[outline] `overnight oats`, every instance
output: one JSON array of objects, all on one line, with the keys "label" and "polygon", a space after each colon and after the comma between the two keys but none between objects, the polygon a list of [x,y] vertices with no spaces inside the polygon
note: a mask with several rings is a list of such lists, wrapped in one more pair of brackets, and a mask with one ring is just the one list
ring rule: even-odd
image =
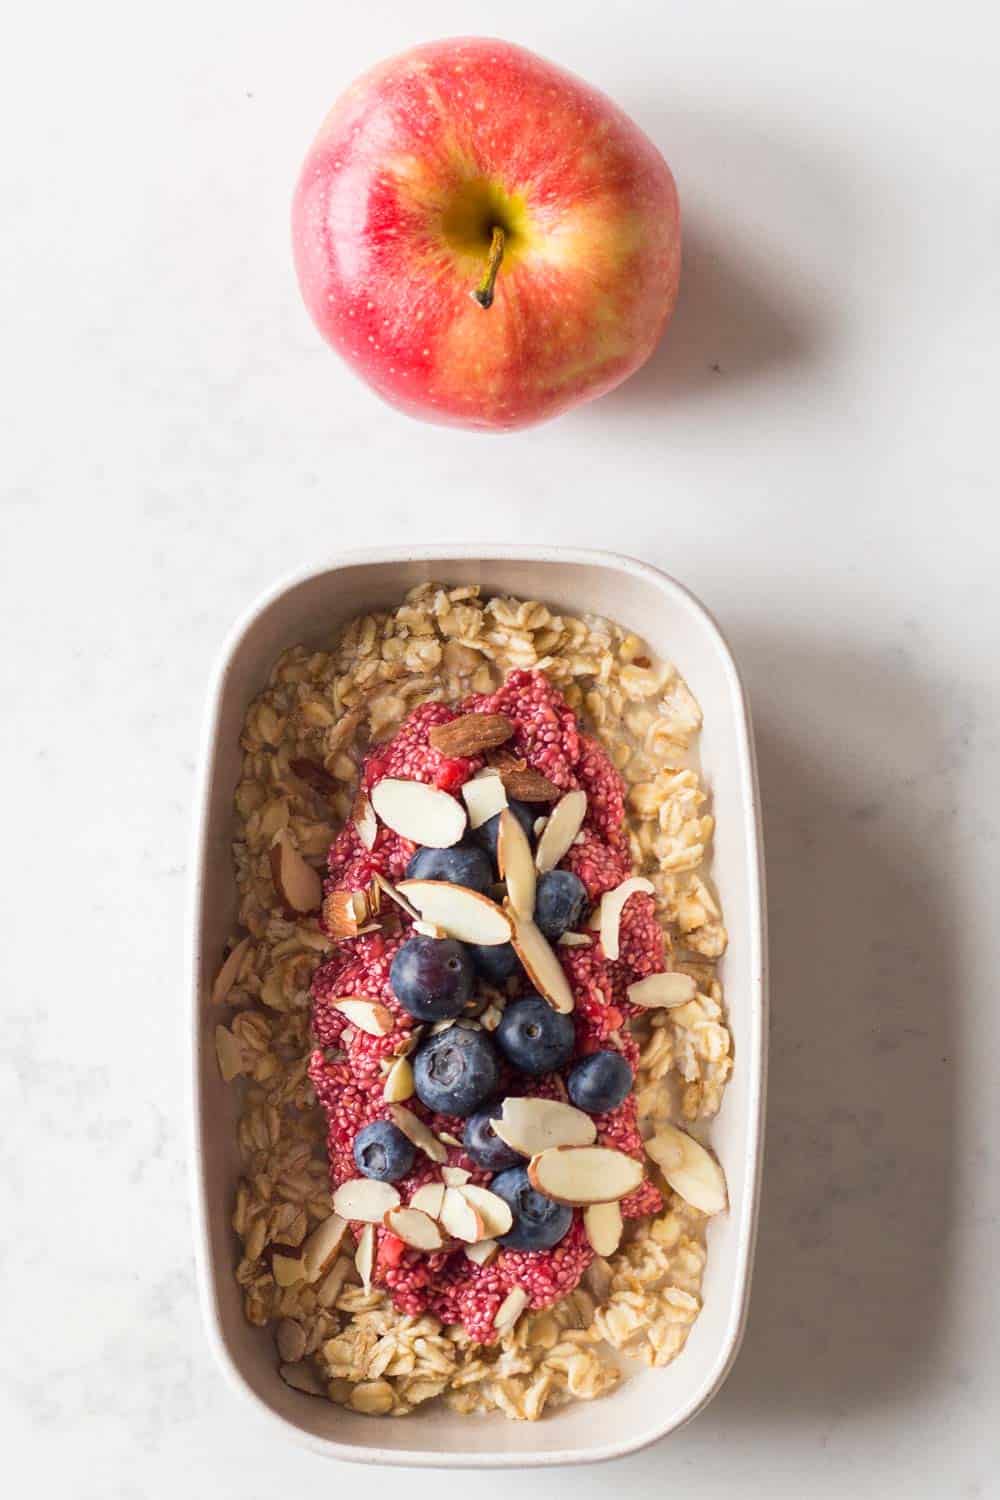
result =
[{"label": "overnight oats", "polygon": [[244,1082],[233,1224],[243,1250],[235,1271],[250,1322],[273,1325],[280,1376],[297,1389],[365,1413],[402,1416],[437,1398],[462,1413],[498,1410],[518,1420],[614,1389],[634,1359],[658,1367],[678,1356],[699,1310],[707,1220],[726,1206],[724,1174],[703,1138],[732,1067],[716,963],[726,947],[721,914],[705,870],[713,825],[696,767],[700,710],[673,666],[653,659],[642,639],[601,618],[557,615],[541,604],[427,584],[413,590],[396,610],[351,621],[328,650],[288,649],[245,719],[235,855],[241,926],[214,984],[214,1000],[234,1013],[215,1033],[222,1077]]}]

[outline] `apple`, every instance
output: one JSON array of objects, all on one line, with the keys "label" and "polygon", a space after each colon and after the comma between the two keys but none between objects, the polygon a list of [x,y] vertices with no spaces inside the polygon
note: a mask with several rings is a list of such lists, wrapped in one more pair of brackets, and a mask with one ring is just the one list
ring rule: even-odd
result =
[{"label": "apple", "polygon": [[334,105],[306,157],[293,200],[293,245],[298,278],[307,308],[322,335],[385,400],[414,416],[437,422],[500,432],[536,423],[609,391],[640,367],[657,344],[676,299],[680,265],[679,207],[672,173],[649,138],[607,97],[546,60],[504,41],[461,37],[423,45],[380,64],[356,81]]}]

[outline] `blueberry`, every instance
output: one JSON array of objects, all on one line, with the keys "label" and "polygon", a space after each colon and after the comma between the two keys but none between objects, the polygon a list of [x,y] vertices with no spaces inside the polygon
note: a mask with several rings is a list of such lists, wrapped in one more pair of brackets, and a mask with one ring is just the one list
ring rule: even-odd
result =
[{"label": "blueberry", "polygon": [[406,1011],[420,1021],[432,1021],[452,1018],[461,1014],[473,991],[474,977],[472,961],[464,945],[453,939],[440,939],[419,935],[406,941],[393,958],[390,970],[390,983],[395,996]]},{"label": "blueberry", "polygon": [[353,1156],[358,1169],[364,1176],[387,1182],[395,1181],[407,1175],[411,1170],[415,1157],[415,1148],[406,1136],[391,1122],[378,1120],[358,1130],[353,1143]]},{"label": "blueberry", "polygon": [[633,1076],[630,1066],[618,1051],[605,1050],[592,1053],[581,1059],[573,1068],[567,1080],[568,1093],[574,1106],[591,1114],[599,1114],[617,1108],[627,1096],[632,1086]]},{"label": "blueberry", "polygon": [[514,1166],[493,1177],[489,1185],[491,1191],[507,1202],[513,1212],[514,1220],[512,1229],[498,1239],[500,1244],[511,1249],[537,1251],[550,1249],[563,1238],[571,1226],[573,1215],[571,1207],[557,1202],[534,1189],[530,1184],[525,1166]]},{"label": "blueberry", "polygon": [[523,1161],[521,1154],[510,1147],[497,1136],[492,1127],[491,1118],[497,1118],[502,1107],[502,1100],[495,1099],[469,1117],[464,1133],[463,1141],[464,1149],[477,1166],[496,1172]]},{"label": "blueberry", "polygon": [[[497,844],[501,814],[497,813],[478,828],[473,835],[495,860],[497,856]],[[508,804],[510,810],[515,816],[528,836],[529,842],[533,841],[533,829],[535,820],[540,814],[538,809],[529,804],[512,799]]]},{"label": "blueberry", "polygon": [[465,844],[460,844],[447,848],[421,848],[412,857],[406,869],[406,878],[450,882],[476,891],[481,894],[487,894],[493,882],[493,873],[489,858],[482,848]]},{"label": "blueberry", "polygon": [[418,1098],[432,1111],[468,1117],[497,1092],[500,1074],[499,1061],[488,1033],[456,1024],[433,1036],[417,1050],[413,1060],[415,1090]]},{"label": "blueberry", "polygon": [[537,880],[534,920],[545,936],[553,940],[558,938],[567,930],[575,928],[581,917],[587,898],[586,888],[578,876],[567,870],[555,869],[542,874]]},{"label": "blueberry", "polygon": [[575,1043],[575,1027],[570,1016],[557,1013],[539,996],[530,996],[508,1003],[495,1034],[498,1045],[509,1062],[524,1073],[539,1075],[563,1067],[571,1058]]},{"label": "blueberry", "polygon": [[469,951],[478,972],[489,984],[502,985],[509,978],[518,972],[520,966],[517,955],[511,942],[495,945],[470,945]]}]

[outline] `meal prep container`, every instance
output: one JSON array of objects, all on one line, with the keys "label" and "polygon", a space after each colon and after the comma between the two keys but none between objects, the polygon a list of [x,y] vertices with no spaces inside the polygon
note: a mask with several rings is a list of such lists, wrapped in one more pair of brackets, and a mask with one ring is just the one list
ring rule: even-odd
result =
[{"label": "meal prep container", "polygon": [[[760,1178],[766,1059],[766,950],[759,798],[748,704],[732,656],[714,621],[696,599],[674,580],[639,562],[601,552],[455,547],[358,553],[293,579],[266,594],[230,635],[212,684],[200,768],[190,934],[196,1254],[209,1341],[230,1380],[277,1433],[330,1457],[367,1463],[451,1467],[509,1467],[595,1462],[632,1452],[676,1429],[701,1409],[719,1388],[735,1358],[746,1320]],[[710,1138],[727,1174],[730,1208],[709,1223],[703,1309],[680,1356],[663,1370],[625,1361],[632,1372],[617,1391],[592,1403],[577,1401],[533,1423],[513,1423],[501,1415],[458,1415],[436,1403],[402,1420],[360,1415],[289,1388],[279,1378],[272,1331],[247,1325],[233,1273],[238,1245],[230,1224],[235,1181],[241,1174],[235,1136],[238,1091],[220,1080],[214,1052],[210,988],[235,925],[236,899],[231,860],[234,791],[240,767],[239,735],[244,712],[280,651],[293,643],[327,644],[333,627],[361,611],[392,607],[407,589],[424,580],[481,584],[483,591],[539,599],[558,610],[604,614],[643,636],[657,653],[675,662],[704,711],[700,758],[717,822],[711,870],[721,895],[730,942],[721,966],[736,1064]]]}]

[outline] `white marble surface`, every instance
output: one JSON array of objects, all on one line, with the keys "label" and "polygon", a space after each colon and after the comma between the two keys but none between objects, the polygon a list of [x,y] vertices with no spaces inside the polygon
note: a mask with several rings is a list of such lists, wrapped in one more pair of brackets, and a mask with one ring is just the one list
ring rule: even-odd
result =
[{"label": "white marble surface", "polygon": [[[8,21],[0,94],[4,123],[0,307],[6,382],[0,611],[4,786],[3,1103],[0,1394],[5,1476],[29,1475],[32,1494],[89,1500],[290,1495],[355,1478],[277,1444],[226,1390],[205,1349],[192,1283],[185,1173],[181,934],[195,741],[210,659],[233,616],[276,575],[341,549],[408,535],[613,545],[667,567],[719,613],[746,668],[758,723],[770,866],[774,1004],[769,1156],[756,1287],[746,1347],[722,1395],[690,1428],[641,1457],[573,1477],[583,1498],[618,1484],[643,1497],[694,1490],[708,1499],[902,1493],[915,1499],[996,1494],[987,1413],[996,1409],[997,783],[997,94],[986,4],[851,0],[661,3],[387,3],[39,4]],[[490,439],[419,427],[381,407],[321,346],[300,308],[289,264],[286,205],[299,156],[333,95],[369,61],[425,36],[497,28],[601,83],[654,134],[676,169],[688,222],[688,261],[674,331],[645,373],[601,403],[527,435]],[[501,1495],[505,1479],[414,1477],[417,1496]],[[550,1494],[551,1476],[518,1481],[526,1500]]]}]

